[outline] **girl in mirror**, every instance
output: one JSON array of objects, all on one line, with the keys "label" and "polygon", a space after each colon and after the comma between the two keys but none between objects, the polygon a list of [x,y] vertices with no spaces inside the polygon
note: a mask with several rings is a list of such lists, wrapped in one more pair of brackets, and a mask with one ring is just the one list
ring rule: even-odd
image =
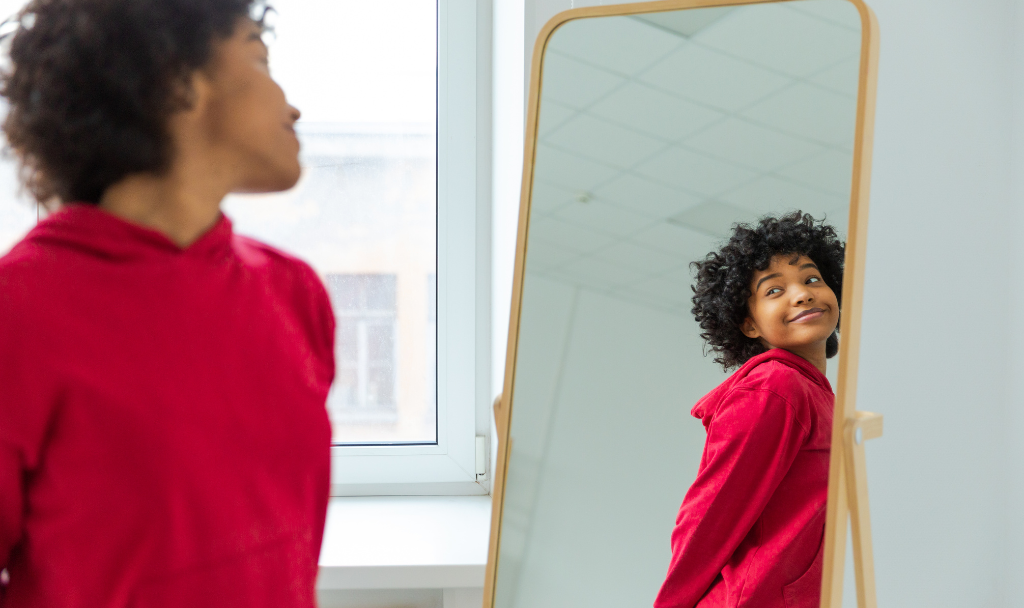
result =
[{"label": "girl in mirror", "polygon": [[0,604],[9,608],[230,607],[311,608],[329,489],[330,428],[324,402],[333,377],[334,322],[325,290],[311,267],[267,245],[236,235],[219,205],[230,192],[273,192],[293,187],[300,175],[295,124],[299,114],[269,74],[263,22],[266,7],[249,0],[32,0],[13,22],[8,65],[0,82],[9,110],[2,129],[21,162],[24,184],[51,212],[0,263],[0,569],[6,569]]},{"label": "girl in mirror", "polygon": [[717,363],[736,372],[694,406],[692,415],[702,420],[708,434],[697,477],[686,494],[672,536],[672,557],[668,573],[654,604],[656,608],[728,607],[777,608],[810,608],[819,606],[834,394],[825,374],[827,359],[837,355],[844,248],[834,229],[798,211],[781,217],[765,217],[754,225],[737,224],[727,244],[693,265],[697,271],[692,310]]}]

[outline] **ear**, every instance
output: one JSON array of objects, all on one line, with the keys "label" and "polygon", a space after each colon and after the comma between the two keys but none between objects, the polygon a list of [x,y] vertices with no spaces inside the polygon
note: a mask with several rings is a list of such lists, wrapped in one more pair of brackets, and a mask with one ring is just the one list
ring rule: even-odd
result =
[{"label": "ear", "polygon": [[757,339],[761,337],[761,334],[750,317],[747,317],[742,323],[740,328],[746,337],[753,339]]},{"label": "ear", "polygon": [[202,70],[196,70],[184,81],[176,84],[174,94],[185,104],[169,116],[167,127],[172,138],[178,147],[196,142],[202,139],[196,137],[197,131],[203,132],[209,130],[209,123],[216,118],[210,115],[210,102],[214,92],[213,84],[207,74]]},{"label": "ear", "polygon": [[188,106],[185,110],[186,112],[199,113],[204,113],[213,96],[215,88],[215,84],[212,76],[207,69],[196,69],[191,75],[187,82],[182,84],[183,90],[180,91],[188,101]]}]

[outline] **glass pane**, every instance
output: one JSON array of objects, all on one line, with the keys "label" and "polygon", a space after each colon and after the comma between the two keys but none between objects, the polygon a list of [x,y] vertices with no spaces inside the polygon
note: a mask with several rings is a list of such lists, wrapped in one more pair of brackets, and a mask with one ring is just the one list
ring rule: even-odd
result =
[{"label": "glass pane", "polygon": [[274,33],[269,39],[272,72],[302,116],[297,128],[302,145],[303,176],[295,189],[282,194],[231,196],[224,207],[238,232],[256,237],[305,259],[322,275],[332,300],[338,324],[336,339],[337,377],[328,402],[335,443],[432,442],[436,440],[435,372],[436,360],[433,282],[436,275],[436,4],[427,0],[398,0],[384,3],[361,0],[274,0]]},{"label": "glass pane", "polygon": [[[32,228],[37,220],[37,210],[33,198],[21,188],[17,177],[18,169],[17,163],[12,153],[0,153],[0,255],[4,254]],[[25,0],[0,0],[0,21],[15,14],[26,4]],[[6,103],[0,98],[0,120],[7,115]],[[0,133],[0,147],[6,148],[7,141]]]}]

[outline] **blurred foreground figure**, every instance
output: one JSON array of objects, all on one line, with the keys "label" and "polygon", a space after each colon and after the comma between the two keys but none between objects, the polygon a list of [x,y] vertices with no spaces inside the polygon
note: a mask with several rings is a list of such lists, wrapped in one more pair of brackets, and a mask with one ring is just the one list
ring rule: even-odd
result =
[{"label": "blurred foreground figure", "polygon": [[228,192],[273,192],[293,187],[300,174],[294,124],[300,115],[268,73],[262,18],[266,8],[249,0],[34,0],[17,16],[1,90],[10,107],[3,131],[22,164],[25,186],[52,212],[0,261],[0,567],[9,571],[0,587],[3,608],[311,607],[329,489],[330,430],[324,402],[333,376],[334,321],[321,281],[307,265],[268,246],[234,234],[219,205]]}]

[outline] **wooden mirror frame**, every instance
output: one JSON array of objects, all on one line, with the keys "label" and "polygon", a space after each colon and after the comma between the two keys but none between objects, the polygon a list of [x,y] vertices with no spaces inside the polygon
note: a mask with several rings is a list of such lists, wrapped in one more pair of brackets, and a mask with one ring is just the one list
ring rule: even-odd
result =
[{"label": "wooden mirror frame", "polygon": [[[872,608],[876,606],[862,439],[852,439],[859,429],[867,440],[881,435],[881,416],[855,411],[866,244],[879,46],[878,25],[874,12],[861,0],[843,0],[855,5],[861,18],[861,47],[851,190],[844,276],[838,375],[830,458],[821,603],[820,608],[840,608],[842,601],[848,518],[852,521],[858,606]],[[492,491],[492,518],[484,588],[483,608],[494,608],[505,486],[510,444],[509,438],[530,210],[544,54],[552,34],[567,22],[583,18],[622,16],[687,9],[764,4],[795,0],[663,0],[581,8],[558,13],[544,25],[535,44],[532,60],[525,135],[523,174],[503,393],[494,402],[498,446]]]}]

